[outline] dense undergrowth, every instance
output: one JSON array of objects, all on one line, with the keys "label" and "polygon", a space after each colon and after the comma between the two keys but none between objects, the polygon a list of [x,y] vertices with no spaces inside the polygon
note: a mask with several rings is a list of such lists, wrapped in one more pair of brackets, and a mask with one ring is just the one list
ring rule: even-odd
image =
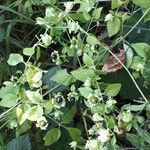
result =
[{"label": "dense undergrowth", "polygon": [[0,150],[28,150],[32,149],[43,150],[67,150],[71,149],[78,150],[108,150],[133,149],[146,150],[150,149],[150,90],[150,0],[76,0],[72,1],[52,0],[0,0],[0,106]]}]

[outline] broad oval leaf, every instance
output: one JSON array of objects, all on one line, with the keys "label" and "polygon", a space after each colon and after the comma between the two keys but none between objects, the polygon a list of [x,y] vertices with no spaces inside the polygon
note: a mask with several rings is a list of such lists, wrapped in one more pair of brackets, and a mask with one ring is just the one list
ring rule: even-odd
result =
[{"label": "broad oval leaf", "polygon": [[149,55],[150,47],[147,43],[135,43],[131,45],[139,56],[140,56],[146,60],[147,60]]},{"label": "broad oval leaf", "polygon": [[148,0],[131,0],[133,3],[141,7],[148,8],[150,7],[150,1]]},{"label": "broad oval leaf", "polygon": [[126,53],[126,58],[125,65],[128,69],[132,63],[133,55],[133,51],[132,50],[128,45],[124,44],[123,46]]},{"label": "broad oval leaf", "polygon": [[107,29],[109,37],[110,37],[116,34],[117,32],[118,34],[118,30],[119,31],[121,26],[121,22],[119,18],[118,17],[114,17],[113,19],[108,21],[107,24]]},{"label": "broad oval leaf", "polygon": [[12,141],[7,144],[7,150],[31,150],[31,143],[28,135],[22,135],[24,136],[20,136],[12,140]]},{"label": "broad oval leaf", "polygon": [[75,117],[76,110],[77,112],[76,106],[73,106],[69,112],[64,116],[63,115],[62,122],[62,123],[66,123],[64,124],[70,123],[73,119],[74,115]]},{"label": "broad oval leaf", "polygon": [[144,103],[145,104],[137,105],[132,105],[128,104],[123,106],[122,109],[126,110],[135,111],[141,111],[145,108],[146,104]]},{"label": "broad oval leaf", "polygon": [[89,94],[92,94],[93,92],[93,90],[91,88],[87,87],[82,87],[77,90],[79,90],[81,95],[87,99],[88,99]]},{"label": "broad oval leaf", "polygon": [[74,71],[71,72],[72,75],[77,79],[84,82],[87,78],[94,78],[96,76],[94,70],[90,69],[85,69],[79,68],[81,69],[78,69]]},{"label": "broad oval leaf", "polygon": [[95,45],[100,43],[99,42],[96,37],[95,37],[92,35],[88,35],[86,39],[87,43],[91,45]]},{"label": "broad oval leaf", "polygon": [[45,145],[51,145],[57,141],[58,141],[61,136],[61,132],[59,128],[52,128],[54,129],[50,129],[46,134],[44,138],[45,142]]},{"label": "broad oval leaf", "polygon": [[81,132],[79,129],[75,128],[68,128],[68,131],[71,137],[74,141],[79,141],[80,140]]},{"label": "broad oval leaf", "polygon": [[27,56],[32,56],[35,52],[34,47],[27,47],[29,48],[24,48],[23,50],[23,54]]},{"label": "broad oval leaf", "polygon": [[68,70],[64,69],[59,71],[53,76],[52,76],[51,80],[58,83],[62,85],[67,85],[71,84],[73,80],[73,76],[71,74],[67,73],[67,71]]},{"label": "broad oval leaf", "polygon": [[122,5],[124,3],[120,0],[112,0],[111,4],[111,8],[114,9]]},{"label": "broad oval leaf", "polygon": [[85,65],[89,67],[93,67],[94,66],[94,62],[92,58],[88,55],[85,53],[83,56],[83,61]]},{"label": "broad oval leaf", "polygon": [[10,108],[16,105],[17,104],[18,96],[14,95],[16,94],[9,93],[3,97],[2,101],[0,101],[0,106],[8,108]]},{"label": "broad oval leaf", "polygon": [[121,84],[117,83],[115,84],[110,84],[105,90],[105,92],[107,95],[112,97],[117,95],[119,92],[121,88]]},{"label": "broad oval leaf", "polygon": [[10,54],[8,61],[7,61],[9,65],[14,66],[22,62],[24,62],[23,59],[23,57],[19,54],[15,53],[11,53],[13,54]]}]

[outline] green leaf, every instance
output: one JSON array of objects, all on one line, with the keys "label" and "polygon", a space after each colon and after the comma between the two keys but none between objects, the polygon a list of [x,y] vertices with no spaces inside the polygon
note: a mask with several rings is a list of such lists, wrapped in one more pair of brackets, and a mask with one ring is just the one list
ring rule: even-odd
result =
[{"label": "green leaf", "polygon": [[44,138],[45,142],[45,145],[51,145],[56,142],[58,141],[61,136],[61,132],[59,128],[52,128],[54,129],[50,129],[46,134]]},{"label": "green leaf", "polygon": [[133,105],[127,104],[128,105],[125,105],[121,108],[124,110],[128,110],[137,112],[135,111],[141,111],[145,108],[146,104],[137,105]]},{"label": "green leaf", "polygon": [[12,141],[7,144],[7,150],[31,150],[31,143],[28,135],[22,135],[24,136],[20,136],[12,140]]},{"label": "green leaf", "polygon": [[17,106],[16,110],[16,114],[19,124],[22,125],[25,121],[27,119],[28,113],[31,109],[31,106],[28,104],[21,104]]},{"label": "green leaf", "polygon": [[37,119],[43,115],[43,109],[39,104],[38,106],[34,106],[30,109],[29,113],[28,120],[33,121],[37,121]]},{"label": "green leaf", "polygon": [[0,98],[2,98],[6,96],[8,94],[12,94],[17,95],[19,91],[19,90],[18,86],[14,85],[13,83],[9,82],[9,84],[8,82],[6,86],[1,88],[0,91]]},{"label": "green leaf", "polygon": [[105,111],[105,105],[103,104],[98,104],[94,106],[93,106],[91,110],[92,113],[95,114],[93,113],[103,114]]},{"label": "green leaf", "polygon": [[83,12],[83,16],[85,19],[85,20],[89,21],[91,18],[90,14],[87,12]]},{"label": "green leaf", "polygon": [[134,56],[132,61],[132,65],[131,63],[130,68],[133,68],[131,69],[137,70],[139,65],[140,65],[144,66],[145,64],[144,58],[143,60],[142,58],[138,56]]},{"label": "green leaf", "polygon": [[[47,4],[54,4],[58,1],[56,0],[42,0],[42,3]],[[40,1],[41,3],[41,0]]]},{"label": "green leaf", "polygon": [[141,141],[140,136],[139,136],[135,134],[133,134],[127,133],[126,136],[127,140],[133,145],[138,148],[141,147]]},{"label": "green leaf", "polygon": [[[146,22],[150,21],[150,8],[147,14],[146,14],[144,18],[144,22]],[[143,15],[148,9],[149,8],[143,10]]]},{"label": "green leaf", "polygon": [[115,122],[114,118],[111,116],[112,117],[107,117],[106,115],[107,125],[109,129],[113,129],[115,126],[116,125]]},{"label": "green leaf", "polygon": [[35,51],[34,47],[27,47],[29,48],[24,48],[23,50],[23,54],[27,56],[32,56],[35,52]]},{"label": "green leaf", "polygon": [[31,128],[31,123],[30,125],[27,121],[22,124],[23,125],[17,126],[16,131],[16,135],[17,137],[22,134],[26,132],[27,130]]},{"label": "green leaf", "polygon": [[23,57],[19,54],[13,53],[11,54],[10,55],[8,61],[7,61],[9,65],[14,66],[22,62],[24,62],[23,59]]},{"label": "green leaf", "polygon": [[143,76],[146,81],[146,83],[145,81],[146,85],[150,85],[150,61],[147,62],[149,63],[146,63],[143,74]]},{"label": "green leaf", "polygon": [[44,101],[44,103],[45,113],[48,114],[53,110],[54,105],[52,101],[53,100],[48,100]]},{"label": "green leaf", "polygon": [[0,150],[5,150],[4,147],[5,146],[2,134],[0,134],[0,147],[1,149]]},{"label": "green leaf", "polygon": [[32,91],[28,90],[26,91],[26,95],[28,99],[28,101],[29,99],[31,103],[38,104],[41,102],[42,102],[43,98],[41,94],[40,95],[39,91]]},{"label": "green leaf", "polygon": [[86,79],[90,78],[94,78],[96,76],[94,70],[90,69],[84,69],[80,68],[76,70],[71,72],[72,75],[77,79],[84,82]]},{"label": "green leaf", "polygon": [[[146,60],[149,58],[150,58],[150,46],[148,44],[144,43],[136,43],[131,45],[139,56],[140,56]],[[149,56],[149,57],[148,58],[148,56]]]},{"label": "green leaf", "polygon": [[0,106],[8,108],[10,108],[16,105],[17,104],[18,96],[17,96],[14,94],[8,94],[4,96],[2,100],[1,102],[0,100]]},{"label": "green leaf", "polygon": [[123,4],[124,3],[120,0],[112,0],[111,5],[112,10],[113,9],[117,8]]},{"label": "green leaf", "polygon": [[117,84],[110,84],[105,90],[105,92],[107,95],[112,97],[117,95],[119,92],[121,88],[121,84],[117,83],[119,84],[115,83]]},{"label": "green leaf", "polygon": [[88,35],[86,39],[87,43],[91,45],[95,45],[100,43],[99,42],[96,37],[95,37],[92,35]]},{"label": "green leaf", "polygon": [[93,0],[83,0],[78,2],[80,2],[80,9],[79,7],[78,12],[88,12],[94,7],[95,3],[95,1]]},{"label": "green leaf", "polygon": [[63,85],[59,85],[58,83],[51,80],[51,76],[52,78],[58,71],[62,70],[60,66],[55,66],[51,68],[50,68],[47,73],[43,74],[42,82],[49,87],[47,88],[49,89],[53,89],[53,91],[54,93],[61,92],[67,89],[68,89],[68,87]]},{"label": "green leaf", "polygon": [[62,122],[62,123],[66,124],[70,123],[73,119],[74,115],[75,116],[77,110],[76,107],[77,106],[73,106],[69,112],[64,116],[63,115]]},{"label": "green leaf", "polygon": [[83,61],[85,65],[89,67],[93,67],[94,66],[94,62],[90,56],[85,53],[83,56]]},{"label": "green leaf", "polygon": [[136,129],[139,134],[144,141],[150,144],[150,133],[149,133],[145,130],[142,129],[138,127]]},{"label": "green leaf", "polygon": [[128,45],[124,44],[123,47],[124,45],[124,49],[126,53],[126,63],[125,64],[128,69],[132,63],[133,55],[133,51],[132,50]]},{"label": "green leaf", "polygon": [[93,90],[91,88],[87,87],[82,87],[77,90],[79,90],[81,95],[87,99],[88,99],[89,94],[92,94]]},{"label": "green leaf", "polygon": [[150,7],[150,1],[148,0],[131,0],[133,3],[141,7],[148,8]]},{"label": "green leaf", "polygon": [[121,26],[121,22],[119,18],[118,17],[114,17],[113,19],[108,21],[107,24],[107,29],[109,37],[110,37],[116,34],[117,32],[118,34],[118,30],[119,31]]},{"label": "green leaf", "polygon": [[68,74],[66,69],[64,69],[59,71],[55,74],[55,75],[51,77],[51,80],[60,84],[64,85],[68,85],[72,83],[73,77],[71,74]]},{"label": "green leaf", "polygon": [[101,16],[101,12],[103,8],[104,7],[102,7],[94,9],[94,12],[93,10],[92,14],[94,20],[98,20]]},{"label": "green leaf", "polygon": [[68,131],[70,135],[74,142],[75,141],[79,141],[80,140],[81,132],[79,129],[75,128],[68,128]]}]

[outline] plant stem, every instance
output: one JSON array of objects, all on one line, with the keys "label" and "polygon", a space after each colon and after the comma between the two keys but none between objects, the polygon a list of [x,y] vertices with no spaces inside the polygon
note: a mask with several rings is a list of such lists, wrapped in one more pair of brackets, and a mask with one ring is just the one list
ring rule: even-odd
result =
[{"label": "plant stem", "polygon": [[136,27],[143,19],[147,14],[150,10],[150,8],[148,9],[147,9],[143,15],[135,25],[122,37],[118,42],[111,46],[110,47],[111,49],[115,47],[116,46],[128,36]]}]

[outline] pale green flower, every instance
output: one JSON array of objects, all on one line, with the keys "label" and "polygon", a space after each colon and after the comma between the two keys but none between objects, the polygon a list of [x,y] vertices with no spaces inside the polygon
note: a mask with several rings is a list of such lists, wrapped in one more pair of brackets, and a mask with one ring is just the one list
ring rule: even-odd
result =
[{"label": "pale green flower", "polygon": [[47,130],[45,129],[49,126],[48,125],[46,118],[43,116],[41,116],[41,117],[37,119],[36,127],[41,129],[42,130]]},{"label": "pale green flower", "polygon": [[86,142],[85,149],[90,150],[99,150],[100,146],[100,144],[98,140],[96,139],[93,139],[89,140]]},{"label": "pale green flower", "polygon": [[45,12],[45,16],[48,17],[55,17],[55,12],[54,8],[50,7],[47,7]]},{"label": "pale green flower", "polygon": [[122,121],[127,123],[131,121],[133,118],[133,116],[131,112],[129,111],[126,111],[122,112],[121,116],[122,114]]},{"label": "pale green flower", "polygon": [[40,35],[43,43],[47,48],[52,42],[52,37],[46,33],[42,35]]},{"label": "pale green flower", "polygon": [[91,79],[86,79],[84,83],[84,86],[87,87],[91,87]]},{"label": "pale green flower", "polygon": [[76,150],[77,146],[77,142],[75,141],[71,141],[73,142],[69,143],[70,147],[74,149],[75,150]]},{"label": "pale green flower", "polygon": [[70,2],[64,2],[64,5],[66,9],[65,8],[65,12],[69,12],[73,7],[74,6],[74,2],[68,1]]},{"label": "pale green flower", "polygon": [[101,128],[103,129],[101,129],[97,132],[98,134],[98,140],[102,143],[104,143],[110,140],[110,134],[108,130]]},{"label": "pale green flower", "polygon": [[96,122],[103,121],[105,119],[97,113],[95,113],[92,117],[93,121]]},{"label": "pale green flower", "polygon": [[112,14],[107,14],[105,17],[105,22],[110,21],[112,21],[113,18]]}]

